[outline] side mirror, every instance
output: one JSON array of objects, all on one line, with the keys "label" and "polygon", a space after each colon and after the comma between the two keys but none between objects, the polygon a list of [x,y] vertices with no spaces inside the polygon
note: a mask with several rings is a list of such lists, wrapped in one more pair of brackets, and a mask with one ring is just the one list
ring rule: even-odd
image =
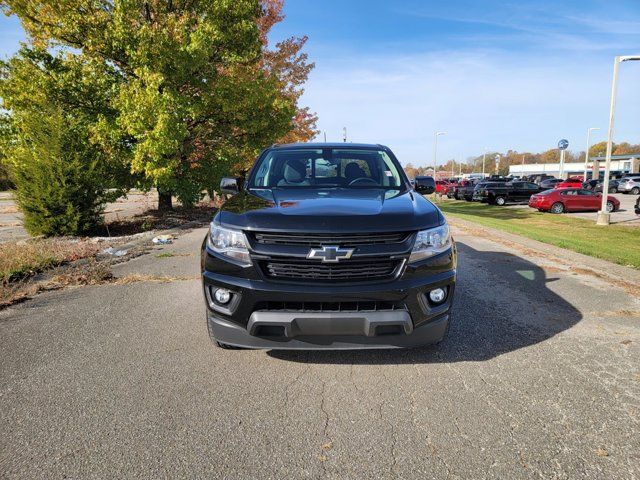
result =
[{"label": "side mirror", "polygon": [[416,192],[422,195],[432,194],[436,188],[435,180],[431,177],[415,177],[415,185],[414,187]]},{"label": "side mirror", "polygon": [[220,184],[220,189],[223,194],[231,194],[233,195],[239,192],[239,180],[235,178],[231,177],[222,177]]}]

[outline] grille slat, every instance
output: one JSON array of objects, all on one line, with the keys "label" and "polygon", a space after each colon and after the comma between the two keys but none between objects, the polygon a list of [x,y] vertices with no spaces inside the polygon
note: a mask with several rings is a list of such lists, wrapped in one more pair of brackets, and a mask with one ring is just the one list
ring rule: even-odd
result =
[{"label": "grille slat", "polygon": [[261,232],[253,233],[256,242],[260,244],[273,245],[288,245],[307,246],[312,247],[326,245],[339,245],[343,247],[350,247],[367,245],[398,244],[404,242],[411,233],[407,232],[375,233],[351,234],[310,234],[306,233],[302,234],[290,233],[284,234]]},{"label": "grille slat", "polygon": [[406,309],[406,305],[402,302],[382,301],[356,301],[334,302],[315,302],[267,301],[256,305],[255,310],[278,311],[322,312],[353,312],[370,311],[389,310]]},{"label": "grille slat", "polygon": [[263,270],[267,276],[277,279],[307,279],[320,281],[335,280],[361,280],[378,279],[392,276],[401,262],[387,258],[372,258],[365,261],[349,261],[333,264],[323,264],[300,260],[272,260],[264,262]]}]

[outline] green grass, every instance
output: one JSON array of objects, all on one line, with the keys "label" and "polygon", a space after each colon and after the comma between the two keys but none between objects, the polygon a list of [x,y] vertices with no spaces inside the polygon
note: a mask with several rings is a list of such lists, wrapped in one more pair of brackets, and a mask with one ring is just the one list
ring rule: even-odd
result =
[{"label": "green grass", "polygon": [[532,209],[503,208],[474,202],[445,201],[437,204],[445,214],[482,225],[515,234],[591,256],[624,265],[640,268],[640,228],[611,225],[607,226],[597,226],[594,221],[569,216],[538,212]]}]

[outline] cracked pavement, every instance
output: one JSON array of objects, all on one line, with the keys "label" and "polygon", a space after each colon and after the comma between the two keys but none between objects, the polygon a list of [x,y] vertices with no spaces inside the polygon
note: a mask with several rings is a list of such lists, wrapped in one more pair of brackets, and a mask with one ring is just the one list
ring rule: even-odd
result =
[{"label": "cracked pavement", "polygon": [[[619,284],[578,271],[563,269],[561,261],[455,229],[459,250],[459,280],[450,335],[441,346],[411,350],[331,352],[230,351],[214,348],[208,339],[198,273],[199,249],[205,228],[186,233],[173,243],[114,267],[116,276],[139,274],[143,281],[66,289],[42,295],[0,312],[0,477],[5,478],[274,478],[488,478],[629,479],[640,478],[640,301]],[[173,277],[171,282],[144,282],[144,275]]]}]

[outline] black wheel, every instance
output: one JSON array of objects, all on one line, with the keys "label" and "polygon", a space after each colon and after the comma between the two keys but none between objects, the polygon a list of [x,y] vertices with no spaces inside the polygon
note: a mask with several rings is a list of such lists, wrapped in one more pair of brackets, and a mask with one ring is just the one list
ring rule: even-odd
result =
[{"label": "black wheel", "polygon": [[631,193],[635,195],[639,194],[640,192],[640,188],[638,187],[634,187],[633,189],[632,187]]},{"label": "black wheel", "polygon": [[607,201],[606,206],[607,212],[610,213],[615,211],[615,206],[612,201]]},{"label": "black wheel", "polygon": [[497,206],[503,206],[506,204],[506,200],[504,197],[500,196],[497,196],[494,201]]},{"label": "black wheel", "polygon": [[616,187],[612,187],[609,189],[609,193],[613,194],[617,193],[617,189]]},{"label": "black wheel", "polygon": [[561,202],[557,202],[553,204],[551,208],[551,212],[555,214],[560,214],[564,212],[564,206]]}]

